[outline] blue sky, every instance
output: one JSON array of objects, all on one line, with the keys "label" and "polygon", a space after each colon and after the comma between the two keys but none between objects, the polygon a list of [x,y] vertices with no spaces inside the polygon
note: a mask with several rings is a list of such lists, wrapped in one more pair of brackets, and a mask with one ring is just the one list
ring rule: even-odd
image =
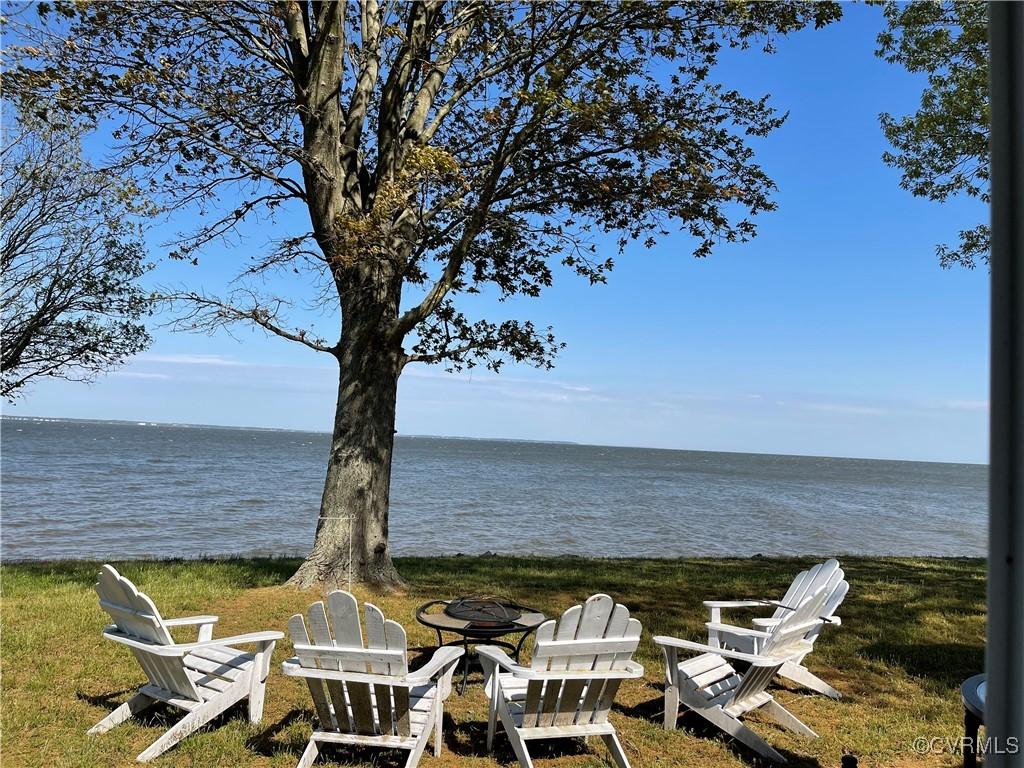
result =
[{"label": "blue sky", "polygon": [[[898,187],[898,172],[883,165],[879,112],[912,112],[921,91],[922,80],[873,57],[874,39],[882,23],[879,9],[847,4],[844,20],[824,30],[803,32],[780,41],[777,54],[729,53],[720,70],[723,81],[753,97],[769,92],[776,107],[791,112],[787,124],[757,145],[759,159],[778,186],[779,211],[759,217],[760,235],[750,244],[721,247],[707,260],[692,259],[692,242],[681,234],[662,239],[655,248],[630,247],[604,286],[591,287],[567,274],[540,298],[499,304],[490,296],[473,297],[472,315],[530,317],[540,326],[552,325],[567,346],[550,373],[508,365],[500,375],[479,371],[450,376],[437,367],[409,366],[399,387],[399,433],[553,440],[674,448],[973,462],[987,459],[988,272],[939,269],[933,247],[986,215],[977,202],[961,201],[942,206],[913,198]],[[152,349],[92,386],[55,381],[39,384],[7,414],[201,423],[329,430],[337,377],[331,358],[243,329],[210,337],[155,328]],[[254,232],[244,245],[205,257],[199,267],[161,263],[149,279],[154,283],[181,282],[217,291],[234,266],[262,241]],[[293,234],[284,218],[272,234]]]}]

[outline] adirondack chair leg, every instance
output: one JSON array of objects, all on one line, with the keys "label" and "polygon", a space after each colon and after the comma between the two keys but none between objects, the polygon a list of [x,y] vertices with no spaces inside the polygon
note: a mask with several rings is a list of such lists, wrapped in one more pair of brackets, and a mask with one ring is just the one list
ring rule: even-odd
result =
[{"label": "adirondack chair leg", "polygon": [[255,724],[259,723],[262,718],[265,698],[265,679],[261,679],[260,673],[261,667],[261,654],[257,654],[256,659],[250,672],[250,677],[248,701],[248,719],[250,723]]},{"label": "adirondack chair leg", "polygon": [[631,768],[623,748],[615,733],[604,735],[602,737],[615,763],[618,768]]},{"label": "adirondack chair leg", "polygon": [[778,723],[787,729],[807,737],[818,738],[817,734],[801,721],[777,702],[773,700],[768,702],[764,706],[764,711]]},{"label": "adirondack chair leg", "polygon": [[423,730],[418,737],[414,747],[411,751],[405,764],[405,768],[416,768],[425,750],[429,738],[433,730],[434,723],[430,722],[424,724]]},{"label": "adirondack chair leg", "polygon": [[679,692],[678,687],[673,684],[667,684],[665,689],[664,702],[664,729],[669,731],[676,730],[679,712]]},{"label": "adirondack chair leg", "polygon": [[[720,641],[719,634],[717,629],[710,629],[708,637],[708,646],[716,648],[720,647]],[[710,622],[714,624],[721,623],[721,609],[717,607],[712,607],[710,610]]]},{"label": "adirondack chair leg", "polygon": [[201,727],[234,704],[242,697],[238,696],[228,696],[222,695],[201,705],[187,714],[184,718],[167,731],[136,758],[140,762],[147,762],[155,758]]},{"label": "adirondack chair leg", "polygon": [[[505,701],[503,696],[499,694],[498,709],[502,724],[513,750],[520,764],[521,768],[534,768],[532,760],[529,754],[525,743],[516,729],[514,721]],[[493,683],[497,686],[497,680]]]},{"label": "adirondack chair leg", "polygon": [[[677,681],[677,673],[678,653],[676,649],[666,645],[663,649],[665,657],[665,668],[664,723],[664,730],[674,730],[677,726],[680,696]],[[712,609],[713,616],[717,609]]]},{"label": "adirondack chair leg", "polygon": [[435,696],[435,715],[434,738],[434,756],[438,758],[441,754],[443,739],[443,711],[441,701],[440,692],[439,690]]},{"label": "adirondack chair leg", "polygon": [[493,744],[496,728],[497,713],[495,704],[493,702],[489,708],[487,733],[486,742],[486,747],[488,752],[493,751]]},{"label": "adirondack chair leg", "polygon": [[138,693],[129,700],[121,705],[86,732],[90,734],[101,734],[110,730],[133,716],[149,708],[156,700],[142,693]]},{"label": "adirondack chair leg", "polygon": [[499,683],[497,677],[497,671],[489,660],[484,659],[483,663],[485,668],[486,682],[491,686],[491,695],[488,712],[488,722],[486,742],[486,747],[488,752],[493,752],[493,743],[495,735],[499,701],[502,695],[499,689]]},{"label": "adirondack chair leg", "polygon": [[791,662],[786,662],[780,669],[779,674],[806,688],[816,691],[836,700],[841,698],[840,692],[802,666]]},{"label": "adirondack chair leg", "polygon": [[259,647],[254,659],[251,670],[248,707],[249,723],[256,724],[261,721],[264,707],[265,697],[266,681],[269,675],[269,667],[273,652],[276,643],[272,641]]},{"label": "adirondack chair leg", "polygon": [[727,714],[718,707],[714,709],[698,710],[699,714],[740,742],[762,756],[779,763],[787,763],[786,759],[759,736],[737,719]]},{"label": "adirondack chair leg", "polygon": [[319,753],[319,748],[315,740],[311,738],[307,745],[296,766],[296,768],[311,768]]}]

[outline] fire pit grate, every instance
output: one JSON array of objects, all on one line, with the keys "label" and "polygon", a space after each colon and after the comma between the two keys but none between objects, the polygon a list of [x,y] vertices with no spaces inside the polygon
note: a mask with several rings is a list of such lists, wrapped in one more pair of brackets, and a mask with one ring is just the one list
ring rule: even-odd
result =
[{"label": "fire pit grate", "polygon": [[464,596],[452,600],[444,609],[444,613],[453,618],[469,622],[474,626],[479,627],[495,628],[513,625],[522,615],[517,605],[510,601],[499,597],[485,596]]}]

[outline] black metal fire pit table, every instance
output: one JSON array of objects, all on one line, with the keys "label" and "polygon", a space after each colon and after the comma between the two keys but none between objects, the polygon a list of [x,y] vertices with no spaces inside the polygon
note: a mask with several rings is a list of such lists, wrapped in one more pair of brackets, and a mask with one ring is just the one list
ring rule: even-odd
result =
[{"label": "black metal fire pit table", "polygon": [[[416,618],[422,624],[435,630],[439,645],[461,645],[466,651],[462,664],[462,678],[459,688],[459,695],[464,694],[467,683],[470,663],[470,642],[482,641],[511,650],[517,663],[521,649],[527,637],[537,629],[547,618],[535,609],[520,605],[504,598],[485,596],[471,596],[447,600],[436,600],[423,604],[417,609]],[[520,633],[521,637],[516,644],[496,639],[505,636]],[[442,632],[457,634],[459,639],[445,643]]]}]

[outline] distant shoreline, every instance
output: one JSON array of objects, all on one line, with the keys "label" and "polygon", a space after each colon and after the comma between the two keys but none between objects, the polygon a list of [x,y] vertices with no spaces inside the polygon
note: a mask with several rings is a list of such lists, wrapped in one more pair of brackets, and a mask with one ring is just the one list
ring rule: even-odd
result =
[{"label": "distant shoreline", "polygon": [[[582,443],[577,441],[495,437],[478,437],[443,435],[406,434],[399,432],[396,437],[402,439],[420,439],[548,445],[558,445],[612,449],[655,451],[678,453],[701,453],[744,456],[775,456],[791,458],[808,458],[848,461],[878,462],[988,467],[988,463],[919,460],[812,454],[712,450],[696,448],[670,448],[629,445]],[[8,421],[40,423],[63,422],[90,424],[102,424],[211,430],[226,430],[330,436],[328,431],[272,427],[183,423],[120,419],[91,419],[1,414],[0,423]]]},{"label": "distant shoreline", "polygon": [[[288,428],[185,423],[119,419],[92,419],[11,415],[4,414],[0,419],[14,421],[39,423],[66,422],[88,424],[109,424],[127,426],[166,427],[174,428],[207,429],[290,433],[318,435],[329,435],[329,432]],[[398,433],[397,437],[417,439],[433,439],[520,443],[563,445],[582,445],[573,441],[538,440],[521,438],[472,437],[448,435],[404,434]],[[619,446],[600,446],[604,447],[621,447]]]}]

